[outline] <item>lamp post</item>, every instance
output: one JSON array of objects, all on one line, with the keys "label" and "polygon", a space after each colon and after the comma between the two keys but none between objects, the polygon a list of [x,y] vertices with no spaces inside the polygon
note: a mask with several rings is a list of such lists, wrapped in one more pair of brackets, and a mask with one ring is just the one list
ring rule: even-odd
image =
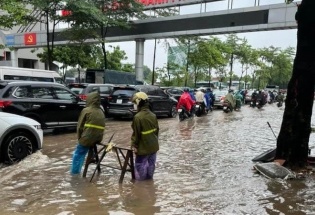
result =
[{"label": "lamp post", "polygon": [[230,72],[229,87],[229,91],[231,89],[232,79],[233,64],[233,59],[234,57],[232,52],[230,62]]}]

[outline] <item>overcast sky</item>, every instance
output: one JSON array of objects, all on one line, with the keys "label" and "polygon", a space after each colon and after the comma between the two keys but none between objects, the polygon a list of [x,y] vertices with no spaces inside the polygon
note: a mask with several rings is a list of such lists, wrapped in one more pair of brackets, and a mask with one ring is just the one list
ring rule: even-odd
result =
[{"label": "overcast sky", "polygon": [[[237,34],[239,38],[246,38],[252,47],[257,48],[267,47],[271,46],[283,48],[292,47],[296,47],[296,37],[297,29],[291,30],[280,30],[276,31],[256,32],[245,33]],[[284,3],[284,0],[233,0],[233,8],[237,8],[250,7],[256,4],[265,5],[279,3]],[[153,68],[154,42],[154,40],[145,40],[144,60],[144,64],[151,69]],[[125,51],[128,57],[127,62],[134,64],[135,62],[135,42],[127,42],[111,43],[111,45],[119,45],[121,49]],[[167,51],[162,41],[157,45],[155,67],[162,67],[166,65],[167,61]],[[220,2],[216,2],[208,3],[206,7],[207,11],[208,12],[212,11],[225,10],[228,8],[228,0],[224,0]],[[196,13],[200,13],[200,5],[189,6],[181,7],[180,10],[181,14]],[[172,39],[168,39],[169,42],[172,43]],[[237,71],[241,69],[235,68],[233,69]],[[205,9],[203,5],[202,10]]]}]

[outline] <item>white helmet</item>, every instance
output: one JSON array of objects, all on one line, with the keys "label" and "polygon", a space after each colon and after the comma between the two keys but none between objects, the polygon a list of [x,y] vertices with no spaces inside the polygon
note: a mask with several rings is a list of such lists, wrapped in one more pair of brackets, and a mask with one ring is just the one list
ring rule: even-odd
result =
[{"label": "white helmet", "polygon": [[134,94],[132,100],[132,102],[136,104],[136,105],[140,105],[139,104],[141,100],[144,101],[148,100],[148,97],[146,93],[142,92],[138,92]]}]

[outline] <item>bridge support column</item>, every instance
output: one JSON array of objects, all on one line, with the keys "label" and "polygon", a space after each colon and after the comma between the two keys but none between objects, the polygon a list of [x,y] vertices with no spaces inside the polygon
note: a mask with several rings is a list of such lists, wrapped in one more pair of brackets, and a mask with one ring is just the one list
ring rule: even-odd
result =
[{"label": "bridge support column", "polygon": [[143,84],[144,80],[142,79],[144,78],[143,75],[144,55],[144,43],[145,39],[143,38],[137,38],[136,40],[135,38],[136,44],[136,49],[135,62],[135,66],[136,78],[137,84]]},{"label": "bridge support column", "polygon": [[13,49],[11,52],[11,57],[12,67],[18,67],[18,49]]}]

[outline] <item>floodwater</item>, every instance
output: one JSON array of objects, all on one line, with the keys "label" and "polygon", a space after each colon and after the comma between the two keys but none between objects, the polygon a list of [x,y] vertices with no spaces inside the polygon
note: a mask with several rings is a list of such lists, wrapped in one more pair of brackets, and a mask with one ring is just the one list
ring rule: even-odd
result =
[{"label": "floodwater", "polygon": [[[275,104],[266,106],[260,110],[243,106],[241,112],[225,113],[221,110],[215,110],[206,116],[192,119],[181,122],[176,118],[160,118],[160,149],[158,153],[156,170],[153,181],[132,182],[130,173],[127,172],[122,184],[117,183],[121,171],[104,167],[101,174],[89,182],[96,165],[91,165],[86,178],[69,174],[72,153],[76,144],[76,136],[74,132],[59,134],[46,134],[44,138],[44,146],[42,150],[30,156],[18,164],[0,167],[0,201],[1,215],[23,214],[48,215],[96,215],[100,214],[121,215],[144,215],[159,214],[164,215],[233,214],[292,214],[296,215],[309,214],[315,214],[315,178],[312,174],[304,179],[286,180],[271,180],[253,172],[252,158],[265,151],[276,146],[275,137],[272,132],[278,134],[282,120],[283,108],[279,109]],[[123,145],[128,145],[131,133],[130,120],[107,120],[104,142],[116,131],[112,142]],[[113,164],[117,164],[113,152],[105,156],[104,161]],[[310,148],[314,148],[314,138],[312,133],[310,141]],[[272,130],[268,127],[267,122],[271,124]]]}]

